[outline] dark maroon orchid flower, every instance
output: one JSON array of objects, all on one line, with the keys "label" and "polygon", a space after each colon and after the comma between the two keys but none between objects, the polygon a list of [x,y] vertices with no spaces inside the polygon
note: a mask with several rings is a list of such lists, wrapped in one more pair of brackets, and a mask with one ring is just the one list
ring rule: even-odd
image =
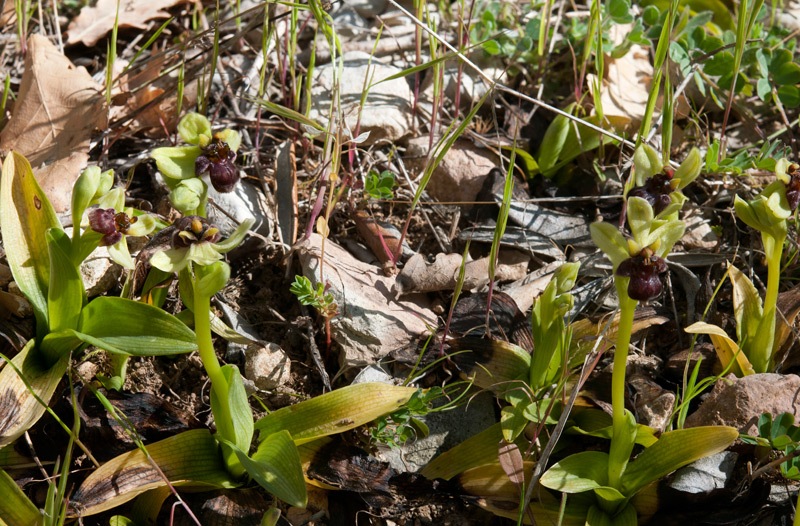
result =
[{"label": "dark maroon orchid flower", "polygon": [[236,156],[236,152],[231,149],[227,143],[215,137],[206,147],[202,148],[202,154],[195,160],[195,170],[197,177],[207,172],[214,188],[219,192],[224,193],[228,193],[232,191],[239,180],[239,172],[234,163]]},{"label": "dark maroon orchid flower", "polygon": [[90,227],[93,231],[103,234],[100,244],[102,246],[110,246],[115,244],[121,240],[123,235],[127,233],[129,228],[133,223],[137,222],[138,218],[129,216],[123,212],[115,213],[114,208],[106,209],[101,209],[97,208],[89,212],[88,216]]},{"label": "dark maroon orchid flower", "polygon": [[621,262],[616,271],[617,275],[630,278],[627,291],[630,298],[641,301],[647,301],[655,298],[662,293],[663,286],[659,275],[667,272],[667,265],[664,259],[653,254],[651,249],[645,248],[640,253]]}]

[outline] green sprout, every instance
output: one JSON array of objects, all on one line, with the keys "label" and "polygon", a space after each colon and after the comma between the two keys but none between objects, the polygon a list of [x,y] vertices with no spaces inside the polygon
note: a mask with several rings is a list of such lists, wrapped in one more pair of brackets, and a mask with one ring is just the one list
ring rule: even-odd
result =
[{"label": "green sprout", "polygon": [[178,126],[179,135],[189,146],[165,147],[154,149],[151,155],[170,189],[170,199],[174,207],[186,215],[205,215],[207,196],[207,185],[200,177],[207,174],[211,184],[220,193],[232,192],[239,180],[239,171],[234,163],[241,140],[239,133],[233,130],[227,129],[214,133],[207,118],[197,113],[190,113],[182,118]]},{"label": "green sprout", "polygon": [[314,286],[308,277],[298,275],[290,287],[290,292],[296,296],[301,304],[314,307],[324,318],[329,319],[336,315],[337,311],[337,306],[333,294],[327,291],[327,286],[321,282]]},{"label": "green sprout", "polygon": [[391,199],[393,196],[393,190],[396,185],[395,176],[390,171],[386,170],[379,174],[373,171],[369,173],[364,182],[364,194],[370,198],[375,199]]}]

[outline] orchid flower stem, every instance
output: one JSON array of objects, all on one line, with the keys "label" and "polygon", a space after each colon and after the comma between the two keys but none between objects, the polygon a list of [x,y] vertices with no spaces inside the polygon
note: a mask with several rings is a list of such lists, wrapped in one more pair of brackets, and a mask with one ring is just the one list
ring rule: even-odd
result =
[{"label": "orchid flower stem", "polygon": [[764,239],[765,251],[767,255],[768,274],[766,292],[763,305],[763,330],[759,334],[759,343],[754,348],[761,356],[753,364],[756,371],[761,372],[769,372],[771,367],[776,321],[776,311],[780,279],[781,253],[785,238],[776,238]]},{"label": "orchid flower stem", "polygon": [[[214,419],[221,436],[229,440],[234,438],[232,417],[226,403],[229,398],[229,387],[221,368],[213,345],[210,319],[211,313],[209,297],[195,293],[193,306],[195,329],[199,354],[205,370],[211,382],[211,388],[216,398],[222,401],[218,406],[223,414],[214,414]],[[198,290],[197,283],[195,282],[195,292]]]},{"label": "orchid flower stem", "polygon": [[[612,447],[615,440],[619,440],[620,435],[627,432],[627,426],[625,412],[625,386],[627,359],[637,301],[630,298],[627,294],[626,287],[618,284],[617,288],[619,295],[620,311],[617,329],[617,338],[613,365],[612,382],[612,422],[613,426]],[[611,462],[609,466],[609,485],[614,488],[618,485],[624,466]]]}]

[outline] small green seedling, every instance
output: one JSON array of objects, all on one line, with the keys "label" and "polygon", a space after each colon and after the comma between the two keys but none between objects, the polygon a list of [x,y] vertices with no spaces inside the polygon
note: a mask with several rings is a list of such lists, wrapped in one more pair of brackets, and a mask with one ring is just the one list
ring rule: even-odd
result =
[{"label": "small green seedling", "polygon": [[319,282],[315,287],[308,277],[298,275],[290,287],[290,292],[297,296],[299,302],[304,305],[313,307],[318,311],[320,315],[327,319],[334,317],[337,313],[338,308],[332,293],[328,292],[326,284]]},{"label": "small green seedling", "polygon": [[392,172],[385,170],[379,174],[375,171],[371,171],[366,178],[364,182],[364,195],[373,199],[390,199],[394,196],[393,191],[397,183]]},{"label": "small green seedling", "polygon": [[214,133],[207,118],[197,113],[190,113],[182,118],[178,126],[179,135],[190,146],[165,147],[154,149],[151,155],[170,189],[170,199],[174,207],[184,214],[206,216],[206,209],[208,188],[201,176],[207,175],[212,185],[218,192],[225,193],[233,191],[240,178],[239,171],[234,162],[242,139],[237,131],[227,129]]}]

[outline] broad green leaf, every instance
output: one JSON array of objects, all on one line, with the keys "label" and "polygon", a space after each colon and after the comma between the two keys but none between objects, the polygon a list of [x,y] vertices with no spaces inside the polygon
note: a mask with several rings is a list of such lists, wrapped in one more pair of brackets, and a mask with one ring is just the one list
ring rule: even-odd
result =
[{"label": "broad green leaf", "polygon": [[3,245],[8,262],[15,280],[20,290],[31,303],[37,322],[37,334],[40,339],[48,332],[47,297],[50,268],[46,232],[51,228],[62,228],[47,197],[37,183],[29,163],[25,157],[12,151],[4,160],[0,185],[0,227],[3,237]]},{"label": "broad green leaf", "polygon": [[285,429],[290,432],[295,443],[299,445],[324,436],[340,433],[370,422],[403,406],[418,389],[379,383],[362,383],[348,386],[275,411],[258,420],[255,426],[262,436],[267,436]]},{"label": "broad green leaf", "polygon": [[5,364],[0,373],[0,421],[3,425],[0,436],[0,448],[13,442],[33,425],[43,414],[57,386],[65,372],[69,361],[69,354],[64,354],[60,360],[50,367],[46,366],[41,356],[36,352],[34,340],[30,340],[22,350],[10,362]]},{"label": "broad green leaf", "polygon": [[776,67],[771,73],[772,75],[772,80],[779,85],[794,85],[800,83],[800,65],[790,61],[791,62],[785,62]]},{"label": "broad green leaf", "polygon": [[750,341],[756,337],[756,332],[763,316],[762,302],[761,298],[751,280],[734,266],[730,265],[728,269],[728,273],[733,287],[733,304],[736,321],[736,329],[739,342]]},{"label": "broad green leaf", "polygon": [[615,526],[608,514],[597,506],[593,504],[589,509],[586,516],[585,526]]},{"label": "broad green leaf", "polygon": [[[217,443],[206,428],[188,431],[145,446],[148,455],[138,449],[121,455],[104,464],[90,475],[72,496],[73,516],[89,516],[114,508],[151,489],[167,486],[164,476],[175,486],[186,486],[198,489],[231,488],[236,486],[223,466]],[[161,470],[160,474],[153,464]]]},{"label": "broad green leaf", "polygon": [[[574,433],[608,439],[611,439],[613,431],[611,415],[601,410],[592,408],[575,408],[570,416],[576,425],[567,428],[567,433]],[[656,430],[648,426],[637,424],[637,431],[634,443],[647,447],[655,443],[657,439],[655,435]]]},{"label": "broad green leaf", "polygon": [[613,430],[608,457],[608,482],[612,487],[618,488],[620,477],[625,471],[628,464],[635,442],[637,434],[637,426],[635,418],[631,412],[625,409],[624,414],[625,417],[622,425]]},{"label": "broad green leaf", "polygon": [[233,449],[250,477],[274,496],[292,506],[305,507],[307,500],[305,482],[298,450],[290,434],[284,430],[267,436],[259,445],[257,450],[251,458],[238,448]]},{"label": "broad green leaf", "polygon": [[739,434],[737,429],[726,426],[705,426],[667,432],[661,435],[657,443],[646,449],[633,460],[629,464],[621,480],[621,492],[629,498],[645,486],[694,461],[724,450],[738,438]]},{"label": "broad green leaf", "polygon": [[151,305],[117,297],[99,297],[92,301],[82,310],[76,335],[80,339],[110,352],[118,352],[140,356],[180,354],[196,350],[196,339],[193,331],[173,316]]},{"label": "broad green leaf", "polygon": [[81,275],[69,255],[71,244],[70,240],[64,231],[60,229],[50,229],[46,235],[48,242],[51,269],[50,274],[50,283],[48,289],[48,309],[49,329],[54,332],[66,329],[73,329],[77,328],[79,316],[84,300],[84,289]]},{"label": "broad green leaf", "polygon": [[711,339],[718,356],[723,367],[725,368],[733,361],[737,362],[733,366],[733,372],[739,376],[754,374],[755,372],[751,363],[736,343],[720,327],[703,322],[697,322],[684,329],[687,333],[696,334],[707,334]]},{"label": "broad green leaf", "polygon": [[501,415],[500,419],[503,432],[503,437],[506,442],[512,442],[523,432],[529,421],[524,415],[524,404],[517,407],[513,406],[504,407],[501,411]]},{"label": "broad green leaf", "polygon": [[791,109],[796,108],[800,105],[800,90],[796,86],[790,85],[782,85],[777,89],[778,97],[784,106]]},{"label": "broad green leaf", "polygon": [[548,127],[542,140],[537,160],[540,170],[544,172],[555,166],[563,150],[569,132],[570,124],[570,120],[566,117],[562,115],[557,115]]},{"label": "broad green leaf", "polygon": [[0,493],[3,497],[0,500],[0,524],[6,524],[10,526],[37,526],[43,523],[42,513],[28,498],[12,478],[4,471],[0,469]]},{"label": "broad green leaf", "polygon": [[571,455],[552,466],[540,479],[540,483],[547,488],[569,493],[578,493],[602,487],[608,485],[608,465],[609,457],[607,453],[596,451],[586,451]]}]

